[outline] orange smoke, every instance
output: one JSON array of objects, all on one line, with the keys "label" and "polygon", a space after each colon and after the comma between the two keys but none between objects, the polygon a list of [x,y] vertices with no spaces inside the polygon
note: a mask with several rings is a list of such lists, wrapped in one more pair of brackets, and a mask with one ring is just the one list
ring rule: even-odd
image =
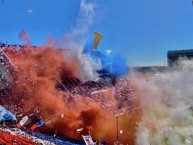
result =
[{"label": "orange smoke", "polygon": [[[14,82],[9,91],[4,94],[3,104],[19,118],[19,116],[23,116],[27,114],[33,114],[45,122],[45,126],[39,129],[40,131],[48,133],[57,133],[59,135],[64,135],[71,138],[80,139],[82,134],[91,134],[95,140],[107,140],[111,145],[116,139],[116,122],[114,114],[115,110],[115,106],[110,108],[104,109],[97,103],[91,101],[84,96],[80,96],[75,98],[71,97],[68,93],[57,87],[59,83],[67,79],[72,79],[79,78],[80,70],[79,63],[72,58],[69,60],[65,51],[52,48],[46,48],[42,47],[34,48],[27,46],[16,52],[13,48],[6,48],[5,51],[19,70],[12,72],[14,80]],[[135,129],[140,118],[140,111],[131,111],[120,117],[119,118],[119,129],[123,130],[123,134],[119,134],[121,143],[135,144]],[[112,102],[116,102],[113,98],[106,94],[105,98]],[[83,131],[79,134],[76,130],[83,127]],[[138,101],[135,101],[136,105],[139,106]],[[64,117],[60,116],[64,113]]]}]

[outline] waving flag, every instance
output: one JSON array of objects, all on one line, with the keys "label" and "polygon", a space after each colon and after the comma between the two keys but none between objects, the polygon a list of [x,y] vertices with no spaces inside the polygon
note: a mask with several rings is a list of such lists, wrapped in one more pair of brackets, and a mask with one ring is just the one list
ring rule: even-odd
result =
[{"label": "waving flag", "polygon": [[93,46],[94,50],[96,50],[103,36],[103,35],[97,32],[95,32],[94,37],[94,48]]},{"label": "waving flag", "polygon": [[26,114],[26,116],[22,118],[22,119],[17,125],[18,128],[22,127],[28,120],[29,118]]},{"label": "waving flag", "polygon": [[41,126],[45,124],[44,123],[43,121],[38,121],[37,123],[33,125],[30,129],[32,131]]},{"label": "waving flag", "polygon": [[94,143],[91,136],[89,135],[86,136],[82,135],[83,138],[86,145],[96,145],[96,143]]}]

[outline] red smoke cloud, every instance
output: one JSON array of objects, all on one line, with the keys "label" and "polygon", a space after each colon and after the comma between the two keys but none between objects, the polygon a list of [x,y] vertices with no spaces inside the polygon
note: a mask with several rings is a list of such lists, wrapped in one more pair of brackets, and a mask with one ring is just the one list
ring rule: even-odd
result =
[{"label": "red smoke cloud", "polygon": [[[14,80],[13,84],[10,89],[4,93],[3,104],[18,117],[26,115],[33,114],[45,122],[45,126],[41,127],[39,130],[46,133],[57,133],[59,135],[64,135],[71,138],[80,139],[82,134],[88,134],[90,133],[95,140],[106,140],[112,143],[116,140],[116,122],[114,114],[115,110],[115,106],[107,109],[101,108],[99,104],[91,101],[85,97],[81,96],[74,98],[72,97],[66,92],[57,87],[58,84],[66,79],[72,79],[79,78],[80,70],[79,63],[72,58],[68,60],[66,51],[52,48],[47,48],[41,47],[35,48],[28,46],[24,46],[19,52],[12,48],[6,48],[5,51],[19,70],[12,72]],[[134,144],[135,140],[135,129],[137,125],[136,123],[140,118],[140,111],[135,111],[133,114],[127,113],[123,116],[119,118],[119,129],[123,129],[123,134],[120,134],[120,142],[125,143]],[[113,98],[106,94],[106,100],[107,98],[112,102],[116,102]],[[83,128],[81,134],[77,133],[77,128]],[[138,107],[138,101],[134,102]],[[64,118],[61,118],[61,114],[64,114]]]}]

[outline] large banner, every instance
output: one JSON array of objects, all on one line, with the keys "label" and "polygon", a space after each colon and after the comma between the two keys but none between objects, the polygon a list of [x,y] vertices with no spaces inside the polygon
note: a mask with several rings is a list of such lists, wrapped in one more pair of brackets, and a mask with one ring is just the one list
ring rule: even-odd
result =
[{"label": "large banner", "polygon": [[82,135],[83,138],[85,143],[87,144],[85,145],[96,145],[96,143],[94,143],[91,136],[89,135],[86,136]]}]

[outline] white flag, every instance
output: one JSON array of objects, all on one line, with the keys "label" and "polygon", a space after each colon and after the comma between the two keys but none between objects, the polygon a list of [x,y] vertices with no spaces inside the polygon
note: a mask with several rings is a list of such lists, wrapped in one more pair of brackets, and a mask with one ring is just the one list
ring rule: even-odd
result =
[{"label": "white flag", "polygon": [[108,54],[110,54],[112,51],[113,50],[107,49],[106,52]]},{"label": "white flag", "polygon": [[23,117],[21,121],[17,124],[18,128],[22,127],[28,120],[30,118],[26,115],[27,116]]},{"label": "white flag", "polygon": [[94,143],[91,136],[89,135],[86,136],[82,135],[83,138],[85,143],[87,144],[85,145],[96,145],[96,143]]}]

